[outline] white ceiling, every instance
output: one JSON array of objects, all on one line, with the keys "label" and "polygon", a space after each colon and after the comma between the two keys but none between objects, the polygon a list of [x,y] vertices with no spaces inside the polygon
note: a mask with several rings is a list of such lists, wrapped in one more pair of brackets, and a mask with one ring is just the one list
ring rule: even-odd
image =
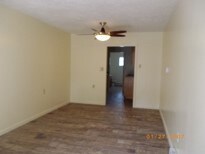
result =
[{"label": "white ceiling", "polygon": [[130,32],[155,31],[163,31],[175,7],[178,0],[0,0],[0,3],[4,4],[8,6],[19,10],[23,12],[41,20],[51,25],[55,26],[64,30],[71,33],[87,33],[92,32],[90,28],[100,29],[99,21],[104,21],[108,22],[109,30],[117,30],[121,29],[126,30]]}]

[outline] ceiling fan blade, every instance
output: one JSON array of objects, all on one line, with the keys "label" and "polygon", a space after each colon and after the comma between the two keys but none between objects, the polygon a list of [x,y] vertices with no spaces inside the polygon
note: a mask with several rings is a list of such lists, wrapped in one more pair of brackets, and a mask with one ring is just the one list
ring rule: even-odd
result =
[{"label": "ceiling fan blade", "polygon": [[110,31],[110,34],[122,33],[126,33],[128,31],[124,30],[120,30],[118,31]]},{"label": "ceiling fan blade", "polygon": [[113,37],[125,37],[125,35],[124,35],[123,35],[114,34],[109,36]]}]

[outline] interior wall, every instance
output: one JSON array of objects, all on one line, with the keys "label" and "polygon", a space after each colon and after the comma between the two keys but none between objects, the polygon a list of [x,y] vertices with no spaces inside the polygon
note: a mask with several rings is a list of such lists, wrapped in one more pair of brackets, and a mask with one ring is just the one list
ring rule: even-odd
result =
[{"label": "interior wall", "polygon": [[70,36],[66,33],[49,26],[35,19],[13,10],[12,10],[0,5],[0,75],[0,135],[19,126],[37,117],[65,104],[69,102],[69,64]]},{"label": "interior wall", "polygon": [[158,109],[160,100],[160,91],[161,69],[162,47],[162,32],[148,32],[146,33],[128,33],[125,38],[112,38],[106,42],[102,42],[95,40],[93,36],[89,36],[71,35],[71,96],[71,102],[79,103],[92,104],[105,105],[106,91],[106,72],[107,46],[136,46],[135,62],[136,61],[135,65],[134,94],[134,101],[133,103],[134,107],[147,108]]},{"label": "interior wall", "polygon": [[[205,86],[205,70],[204,72],[205,64],[205,22],[204,18],[205,12],[205,1],[201,0],[180,0],[178,7],[169,23],[164,36],[163,70],[162,75],[162,87],[161,104],[160,106],[169,135],[170,134],[184,134],[184,139],[177,141],[176,138],[171,138],[171,143],[177,150],[179,154],[200,154],[205,153],[205,149],[204,145],[205,141],[205,124],[204,120],[205,114],[204,110],[205,106],[204,88]],[[168,68],[167,73],[165,73],[165,68]]]},{"label": "interior wall", "polygon": [[119,59],[120,57],[124,57],[124,56],[123,52],[111,52],[110,55],[110,74],[112,77],[112,82],[119,84],[117,85],[122,85],[123,81],[123,66],[119,66]]},{"label": "interior wall", "polygon": [[124,77],[127,76],[133,76],[134,74],[134,62],[135,64],[134,60],[135,52],[134,54],[135,50],[134,52],[135,48],[133,47],[126,47],[121,49],[124,51]]}]

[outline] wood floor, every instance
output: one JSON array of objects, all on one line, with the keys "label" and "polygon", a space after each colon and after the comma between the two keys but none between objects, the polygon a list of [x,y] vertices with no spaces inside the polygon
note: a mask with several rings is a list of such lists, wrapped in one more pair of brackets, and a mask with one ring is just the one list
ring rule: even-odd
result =
[{"label": "wood floor", "polygon": [[168,154],[168,143],[166,139],[147,139],[146,134],[165,134],[160,114],[157,110],[150,110],[126,108],[113,108],[101,106],[74,104],[70,104],[46,115],[21,127],[7,134],[0,137],[0,154]]},{"label": "wood floor", "polygon": [[107,96],[107,103],[106,101],[107,106],[114,108],[119,108],[130,107],[130,109],[133,105],[132,100],[125,99],[123,95],[123,92],[122,87],[118,86],[111,86],[108,91]]}]

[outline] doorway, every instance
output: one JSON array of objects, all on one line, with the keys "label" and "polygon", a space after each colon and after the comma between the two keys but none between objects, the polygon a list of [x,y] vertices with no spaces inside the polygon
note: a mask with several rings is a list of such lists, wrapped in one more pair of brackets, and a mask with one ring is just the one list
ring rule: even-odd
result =
[{"label": "doorway", "polygon": [[133,97],[134,77],[134,73],[135,53],[135,47],[131,46],[128,46],[124,47],[108,47],[107,50],[107,78],[106,105],[110,107],[124,108],[125,107],[132,107],[133,105]]}]

